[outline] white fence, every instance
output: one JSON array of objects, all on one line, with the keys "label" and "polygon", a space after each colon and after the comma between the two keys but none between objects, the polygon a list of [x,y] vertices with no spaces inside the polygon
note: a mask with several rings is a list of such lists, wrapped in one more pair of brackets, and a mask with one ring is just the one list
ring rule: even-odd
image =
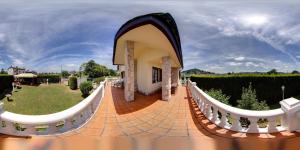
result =
[{"label": "white fence", "polygon": [[11,135],[21,136],[40,135],[49,135],[58,134],[72,130],[78,128],[87,122],[88,119],[92,117],[97,108],[104,96],[106,82],[101,82],[100,86],[90,95],[79,103],[72,107],[63,111],[57,113],[45,115],[25,115],[17,114],[5,111],[4,112],[0,103],[0,133]]},{"label": "white fence", "polygon": [[223,128],[239,132],[254,133],[267,133],[278,132],[286,130],[292,131],[296,131],[300,129],[300,120],[299,122],[300,114],[300,101],[294,98],[285,99],[280,102],[282,108],[272,110],[262,111],[257,111],[247,110],[241,109],[227,105],[211,97],[197,87],[195,82],[187,81],[187,85],[193,99],[197,104],[200,111],[213,123],[222,128]]}]

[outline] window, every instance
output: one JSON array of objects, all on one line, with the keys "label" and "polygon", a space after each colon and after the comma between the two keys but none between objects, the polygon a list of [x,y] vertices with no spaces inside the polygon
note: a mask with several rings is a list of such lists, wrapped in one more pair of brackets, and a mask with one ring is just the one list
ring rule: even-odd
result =
[{"label": "window", "polygon": [[162,80],[162,69],[154,67],[152,67],[152,83],[155,83],[163,81]]}]

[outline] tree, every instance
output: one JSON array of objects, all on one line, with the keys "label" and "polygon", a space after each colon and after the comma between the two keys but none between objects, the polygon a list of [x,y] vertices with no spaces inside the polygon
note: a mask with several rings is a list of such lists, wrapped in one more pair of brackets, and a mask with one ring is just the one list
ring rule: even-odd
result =
[{"label": "tree", "polygon": [[245,88],[243,87],[241,98],[241,99],[237,101],[238,105],[237,107],[244,109],[253,110],[268,110],[269,108],[269,107],[264,100],[260,102],[257,100],[256,93],[255,89],[253,89],[251,83],[250,83],[248,88]]},{"label": "tree", "polygon": [[293,73],[291,74],[299,74],[299,71],[295,70],[291,72]]},{"label": "tree", "polygon": [[80,70],[82,70],[84,74],[91,78],[95,78],[109,75],[109,70],[105,66],[98,64],[93,60],[88,61],[87,63],[83,63],[80,68]]},{"label": "tree", "polygon": [[115,70],[111,69],[107,70],[109,71],[109,76],[117,76],[117,72]]},{"label": "tree", "polygon": [[2,68],[0,72],[0,74],[7,74],[7,72]]},{"label": "tree", "polygon": [[276,69],[273,69],[269,71],[268,70],[267,74],[278,74],[278,73]]},{"label": "tree", "polygon": [[205,91],[205,93],[206,93],[215,99],[225,104],[230,105],[229,102],[230,96],[228,96],[222,93],[222,90],[212,89],[208,90],[210,91]]},{"label": "tree", "polygon": [[64,78],[68,78],[70,75],[68,71],[64,70],[61,72],[62,77]]}]

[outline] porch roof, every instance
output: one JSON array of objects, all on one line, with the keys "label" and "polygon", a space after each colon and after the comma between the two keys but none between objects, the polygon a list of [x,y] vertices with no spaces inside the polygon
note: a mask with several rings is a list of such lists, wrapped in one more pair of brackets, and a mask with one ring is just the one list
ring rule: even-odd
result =
[{"label": "porch roof", "polygon": [[148,14],[136,17],[126,22],[126,23],[122,25],[118,31],[115,36],[114,42],[113,59],[113,64],[116,65],[121,65],[116,63],[115,62],[115,58],[117,43],[118,39],[123,35],[129,31],[144,25],[150,24],[154,26],[162,32],[167,38],[171,44],[174,50],[182,68],[183,68],[183,63],[181,47],[180,39],[179,34],[176,23],[172,16],[168,13],[150,13],[152,14]]},{"label": "porch roof", "polygon": [[37,75],[30,73],[23,73],[21,74],[16,75],[13,77],[20,78],[37,78]]}]

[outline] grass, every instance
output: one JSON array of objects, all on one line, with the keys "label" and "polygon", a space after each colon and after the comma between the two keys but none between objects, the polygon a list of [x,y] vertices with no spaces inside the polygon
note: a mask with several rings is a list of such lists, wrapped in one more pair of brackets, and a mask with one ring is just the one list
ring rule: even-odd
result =
[{"label": "grass", "polygon": [[7,101],[6,97],[1,100],[4,104],[4,110],[20,114],[35,115],[40,115],[53,113],[61,111],[66,109],[77,104],[83,99],[79,90],[73,90],[75,91],[70,90],[68,86],[57,84],[49,84],[51,85],[28,86],[22,84],[22,89],[18,89],[13,92],[11,97],[12,101]]}]

